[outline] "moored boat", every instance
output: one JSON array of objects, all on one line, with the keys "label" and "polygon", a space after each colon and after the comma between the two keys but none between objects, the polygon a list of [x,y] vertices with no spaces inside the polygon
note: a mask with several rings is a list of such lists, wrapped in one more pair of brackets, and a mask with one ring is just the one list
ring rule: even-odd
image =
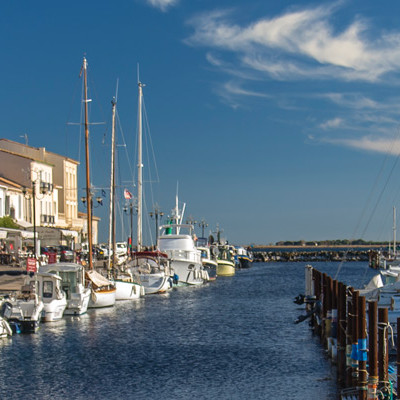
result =
[{"label": "moored boat", "polygon": [[219,251],[217,259],[217,275],[220,276],[231,276],[235,275],[235,264],[233,256],[230,249],[228,245],[219,245],[218,248]]},{"label": "moored boat", "polygon": [[116,299],[116,289],[112,282],[94,270],[85,271],[88,284],[91,289],[91,293],[88,308],[96,308],[109,307],[114,306]]},{"label": "moored boat", "polygon": [[129,264],[129,269],[133,275],[140,283],[143,286],[145,294],[164,293],[172,287],[173,277],[167,254],[157,251],[140,251],[133,253],[132,260]]},{"label": "moored boat", "polygon": [[207,241],[203,242],[198,239],[197,244],[197,248],[201,253],[201,259],[204,270],[208,275],[208,281],[215,281],[217,277],[217,265],[218,267],[217,258],[218,250],[217,246],[213,245],[209,246],[206,245]]},{"label": "moored boat", "polygon": [[53,322],[61,319],[67,306],[67,302],[66,295],[61,286],[62,280],[59,276],[54,273],[46,272],[40,272],[31,277],[27,277],[26,284],[31,284],[36,285],[37,291],[39,298],[43,303],[43,309],[41,318],[43,322]]},{"label": "moored boat", "polygon": [[235,246],[236,248],[237,259],[239,264],[238,263],[238,268],[250,268],[252,265],[253,259],[251,254],[248,250],[241,246]]},{"label": "moored boat", "polygon": [[47,272],[56,273],[61,279],[61,286],[66,295],[67,305],[64,314],[69,315],[80,315],[86,313],[88,307],[91,289],[85,286],[85,272],[84,268],[81,264],[73,263],[57,263],[53,264],[48,264],[40,267],[39,272]]},{"label": "moored boat", "polygon": [[43,302],[39,298],[36,290],[36,286],[34,282],[30,282],[30,284],[26,285],[25,284],[21,287],[21,291],[14,297],[9,299],[6,304],[9,305],[9,311],[7,319],[13,331],[13,332],[30,333],[35,333],[39,328],[40,323],[44,306]]}]

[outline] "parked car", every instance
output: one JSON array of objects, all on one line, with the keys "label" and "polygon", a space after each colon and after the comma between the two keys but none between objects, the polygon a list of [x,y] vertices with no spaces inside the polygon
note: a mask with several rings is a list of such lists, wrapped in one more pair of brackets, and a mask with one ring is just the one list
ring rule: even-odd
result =
[{"label": "parked car", "polygon": [[99,247],[103,252],[103,256],[104,258],[108,258],[109,252],[108,245],[103,243],[102,243],[98,245],[98,249]]},{"label": "parked car", "polygon": [[63,262],[70,261],[74,261],[74,251],[67,246],[61,245],[59,245],[57,251],[60,256],[60,261]]},{"label": "parked car", "polygon": [[50,253],[57,253],[57,250],[52,247],[40,247],[40,251],[41,255],[49,256]]},{"label": "parked car", "polygon": [[117,242],[116,245],[116,255],[119,256],[127,255],[127,246],[126,242]]}]

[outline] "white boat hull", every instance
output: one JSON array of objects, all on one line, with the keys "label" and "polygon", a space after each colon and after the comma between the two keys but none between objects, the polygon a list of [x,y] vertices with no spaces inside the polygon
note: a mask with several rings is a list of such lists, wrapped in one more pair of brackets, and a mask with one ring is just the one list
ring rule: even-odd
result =
[{"label": "white boat hull", "polygon": [[145,274],[140,274],[139,276],[140,282],[144,288],[145,294],[148,295],[148,294],[163,293],[171,288],[171,278],[163,273]]},{"label": "white boat hull", "polygon": [[90,296],[89,303],[89,308],[98,308],[109,307],[114,306],[116,299],[116,289],[114,288],[112,289],[102,290],[96,291],[92,291]]},{"label": "white boat hull", "polygon": [[82,293],[74,293],[70,294],[70,298],[67,302],[67,307],[64,312],[65,315],[81,315],[87,312],[88,307],[91,293],[91,289],[85,287]]},{"label": "white boat hull", "polygon": [[18,300],[10,301],[11,307],[12,307],[10,316],[8,317],[8,321],[11,323],[15,322],[19,325],[22,333],[33,333],[38,330],[44,306],[43,302],[31,299],[32,300]]},{"label": "white boat hull", "polygon": [[54,300],[49,303],[44,303],[44,306],[42,314],[42,321],[45,322],[51,322],[60,320],[62,318],[67,305],[67,301],[64,296],[64,298],[59,300]]},{"label": "white boat hull", "polygon": [[203,270],[202,265],[198,264],[188,260],[177,260],[171,259],[171,267],[175,274],[178,275],[178,281],[190,285],[198,285],[203,284],[205,279],[208,279],[205,275]]},{"label": "white boat hull", "polygon": [[125,300],[132,300],[139,299],[144,291],[142,286],[136,283],[131,282],[127,282],[118,280],[114,280],[114,284],[116,288],[116,301]]}]

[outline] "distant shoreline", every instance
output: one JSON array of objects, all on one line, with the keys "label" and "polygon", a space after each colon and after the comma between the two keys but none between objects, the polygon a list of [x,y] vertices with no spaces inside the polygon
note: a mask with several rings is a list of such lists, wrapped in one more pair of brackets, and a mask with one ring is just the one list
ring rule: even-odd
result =
[{"label": "distant shoreline", "polygon": [[388,244],[375,244],[367,245],[326,245],[310,246],[304,245],[306,246],[292,245],[257,245],[247,246],[254,250],[263,249],[294,249],[298,250],[303,249],[316,249],[314,250],[323,249],[341,249],[345,248],[354,249],[362,249],[377,248],[388,247]]}]

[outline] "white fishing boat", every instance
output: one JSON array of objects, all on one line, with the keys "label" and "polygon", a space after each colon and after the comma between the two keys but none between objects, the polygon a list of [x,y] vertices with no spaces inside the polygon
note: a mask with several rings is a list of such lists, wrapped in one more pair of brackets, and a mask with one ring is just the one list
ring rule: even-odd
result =
[{"label": "white fishing boat", "polygon": [[[160,251],[167,254],[174,272],[178,276],[178,280],[181,284],[196,285],[200,285],[206,280],[208,280],[208,275],[204,269],[202,263],[200,250],[196,248],[192,235],[193,225],[177,223],[175,224],[162,225],[160,228],[161,233],[158,238],[158,247]],[[187,233],[182,233],[182,230],[187,230]]]},{"label": "white fishing boat", "polygon": [[57,321],[61,319],[67,306],[67,301],[65,292],[62,289],[62,279],[57,274],[48,272],[40,272],[31,277],[27,277],[26,282],[27,285],[36,285],[36,292],[43,303],[42,320],[44,322],[50,322]]},{"label": "white fishing boat", "polygon": [[7,320],[14,332],[29,333],[35,333],[39,328],[40,323],[44,306],[43,301],[40,300],[37,293],[35,282],[31,282],[27,285],[24,284],[21,288],[21,291],[14,297],[13,297],[6,301],[9,306],[9,312],[7,318]]},{"label": "white fishing boat", "polygon": [[114,306],[116,299],[116,289],[112,282],[96,271],[94,269],[85,271],[88,285],[91,289],[91,294],[90,296],[88,308],[96,308],[109,307]]},{"label": "white fishing boat", "polygon": [[82,265],[75,263],[55,263],[41,266],[39,270],[41,272],[48,272],[57,274],[61,279],[61,286],[66,295],[67,306],[64,312],[65,315],[80,315],[86,313],[88,306],[91,292],[91,288],[85,287],[85,271]]},{"label": "white fishing boat", "polygon": [[170,268],[168,256],[164,253],[157,251],[142,251],[138,252],[134,252],[132,260],[129,265],[130,270],[137,278],[144,289],[145,294],[164,293],[172,287],[173,283],[173,276]]}]

